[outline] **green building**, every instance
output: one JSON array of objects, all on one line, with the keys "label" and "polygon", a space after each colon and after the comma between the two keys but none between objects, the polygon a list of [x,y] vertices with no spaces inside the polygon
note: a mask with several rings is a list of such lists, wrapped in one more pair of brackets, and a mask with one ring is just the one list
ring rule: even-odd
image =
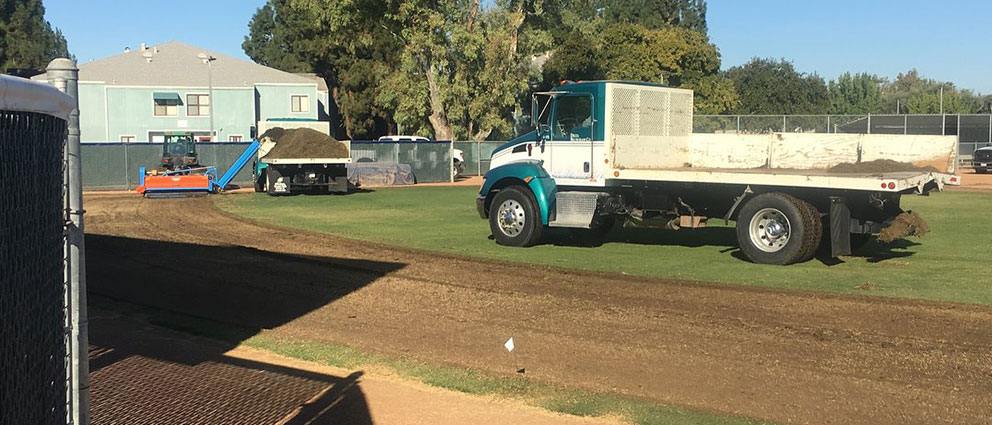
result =
[{"label": "green building", "polygon": [[79,66],[79,93],[81,140],[85,142],[162,142],[165,132],[180,131],[192,132],[198,141],[249,141],[255,136],[259,121],[289,119],[327,120],[328,91],[325,82],[311,74],[292,74],[179,42],[168,42],[159,45],[146,46]]}]

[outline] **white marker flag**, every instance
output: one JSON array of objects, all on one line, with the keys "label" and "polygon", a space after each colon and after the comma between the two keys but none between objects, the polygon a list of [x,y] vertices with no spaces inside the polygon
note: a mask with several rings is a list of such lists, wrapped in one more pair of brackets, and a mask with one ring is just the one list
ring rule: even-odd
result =
[{"label": "white marker flag", "polygon": [[505,342],[504,347],[509,351],[507,352],[511,352],[513,351],[515,347],[514,342],[512,337]]}]

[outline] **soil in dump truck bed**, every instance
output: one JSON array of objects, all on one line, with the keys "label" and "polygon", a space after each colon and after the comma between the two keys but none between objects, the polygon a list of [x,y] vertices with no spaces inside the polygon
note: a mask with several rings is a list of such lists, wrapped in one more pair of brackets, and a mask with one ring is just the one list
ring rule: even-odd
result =
[{"label": "soil in dump truck bed", "polygon": [[919,167],[911,163],[884,159],[865,162],[853,163],[841,163],[834,166],[829,169],[829,173],[878,173],[901,172],[924,171],[930,172],[939,171],[933,167]]},{"label": "soil in dump truck bed", "polygon": [[277,143],[264,157],[271,159],[306,158],[346,158],[350,156],[347,145],[313,129],[306,128],[290,129],[274,128],[264,132],[260,139],[270,138]]}]

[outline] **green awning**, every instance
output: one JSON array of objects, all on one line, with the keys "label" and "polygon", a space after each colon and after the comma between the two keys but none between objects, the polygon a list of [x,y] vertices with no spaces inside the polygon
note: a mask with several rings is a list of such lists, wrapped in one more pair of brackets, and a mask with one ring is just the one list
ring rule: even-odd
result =
[{"label": "green awning", "polygon": [[180,102],[181,99],[179,94],[174,92],[156,92],[152,94],[155,101],[173,101]]}]

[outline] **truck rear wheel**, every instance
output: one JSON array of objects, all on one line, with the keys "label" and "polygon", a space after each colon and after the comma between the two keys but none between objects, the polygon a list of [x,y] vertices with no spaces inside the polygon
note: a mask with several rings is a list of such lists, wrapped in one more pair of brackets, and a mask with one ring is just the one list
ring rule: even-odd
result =
[{"label": "truck rear wheel", "polygon": [[530,191],[518,186],[510,186],[496,193],[490,206],[489,215],[490,228],[497,243],[501,245],[523,247],[531,246],[539,242],[543,233],[543,225],[541,221],[540,209],[533,195]]},{"label": "truck rear wheel", "polygon": [[815,207],[790,195],[779,193],[768,193],[755,196],[741,208],[736,225],[737,238],[742,252],[753,262],[762,264],[785,265],[810,260],[813,256],[822,236],[822,228],[821,219]]}]

